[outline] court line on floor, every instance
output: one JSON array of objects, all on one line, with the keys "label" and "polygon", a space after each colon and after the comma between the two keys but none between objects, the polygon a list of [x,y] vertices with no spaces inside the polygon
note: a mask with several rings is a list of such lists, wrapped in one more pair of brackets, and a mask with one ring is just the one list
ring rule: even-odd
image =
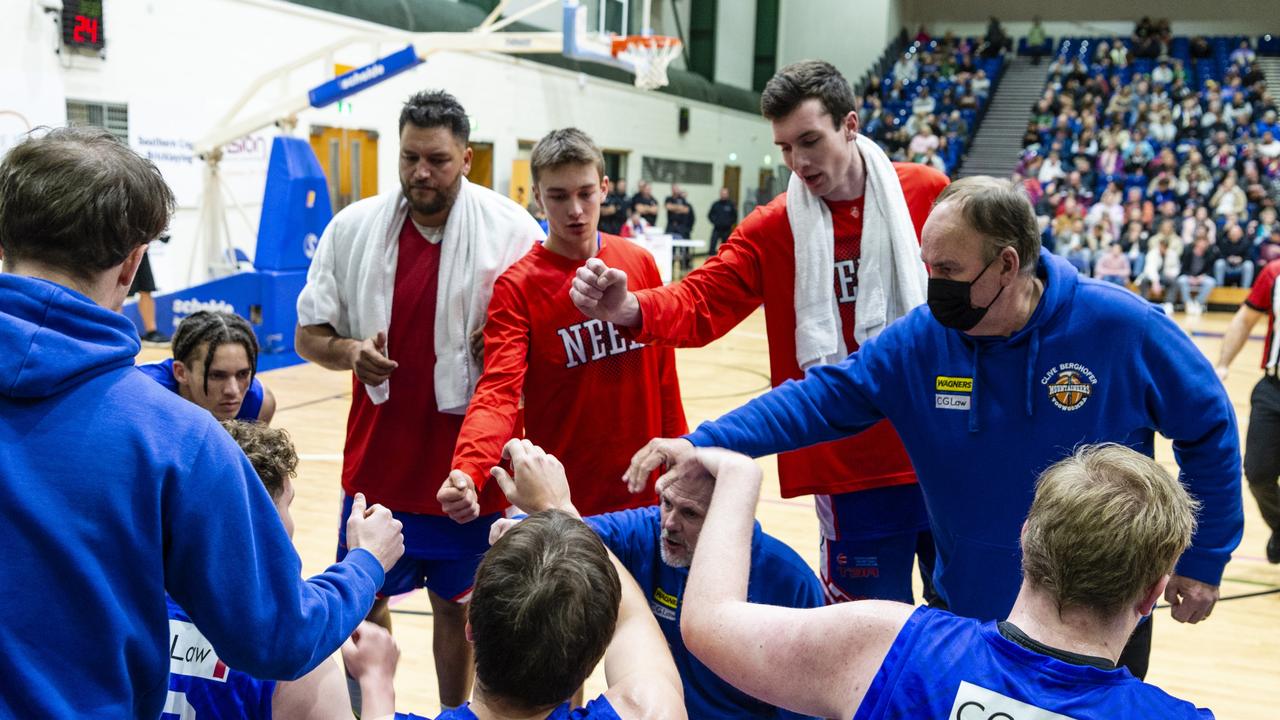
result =
[{"label": "court line on floor", "polygon": [[343,460],[344,456],[340,453],[303,453],[298,455],[299,460],[303,461],[322,462],[339,462]]},{"label": "court line on floor", "polygon": [[[1193,330],[1188,333],[1195,337],[1217,338],[1218,339],[1225,337],[1225,333],[1217,331]],[[1261,335],[1249,335],[1246,340],[1260,342],[1265,341],[1265,336]]]},{"label": "court line on floor", "polygon": [[291,405],[278,407],[276,413],[298,409],[312,405],[350,397],[351,395],[350,391],[337,394],[318,398]]}]

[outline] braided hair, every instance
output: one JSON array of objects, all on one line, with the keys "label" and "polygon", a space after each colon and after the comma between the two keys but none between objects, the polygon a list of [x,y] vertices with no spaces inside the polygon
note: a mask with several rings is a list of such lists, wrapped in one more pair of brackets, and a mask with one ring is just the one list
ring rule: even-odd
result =
[{"label": "braided hair", "polygon": [[245,319],[233,313],[207,311],[197,311],[184,318],[179,325],[172,339],[172,356],[189,367],[201,345],[207,344],[204,360],[205,371],[203,381],[204,392],[208,393],[208,369],[213,361],[217,348],[223,344],[236,343],[243,346],[250,362],[250,383],[256,374],[259,345],[253,329]]}]

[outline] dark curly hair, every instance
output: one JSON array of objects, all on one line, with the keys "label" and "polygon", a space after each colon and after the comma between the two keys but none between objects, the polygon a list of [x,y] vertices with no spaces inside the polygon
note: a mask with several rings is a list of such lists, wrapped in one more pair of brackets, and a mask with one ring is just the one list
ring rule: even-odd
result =
[{"label": "dark curly hair", "polygon": [[283,492],[286,478],[294,478],[299,460],[293,444],[286,430],[271,427],[261,423],[227,420],[221,423],[246,455],[273,500],[278,499]]}]

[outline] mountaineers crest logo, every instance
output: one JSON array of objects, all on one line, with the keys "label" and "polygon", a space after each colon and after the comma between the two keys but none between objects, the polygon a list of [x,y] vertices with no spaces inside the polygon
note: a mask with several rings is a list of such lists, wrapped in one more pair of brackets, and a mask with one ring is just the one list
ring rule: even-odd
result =
[{"label": "mountaineers crest logo", "polygon": [[1080,409],[1091,396],[1098,383],[1097,378],[1090,369],[1078,363],[1063,363],[1050,368],[1042,377],[1041,382],[1046,388],[1051,402],[1059,409],[1070,412]]}]

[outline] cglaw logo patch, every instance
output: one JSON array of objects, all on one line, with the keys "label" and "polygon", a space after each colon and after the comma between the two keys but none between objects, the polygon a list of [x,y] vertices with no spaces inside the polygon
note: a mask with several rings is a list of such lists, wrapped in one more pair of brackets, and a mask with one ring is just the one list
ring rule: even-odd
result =
[{"label": "cglaw logo patch", "polygon": [[961,680],[948,720],[1076,720],[1071,717],[1056,713],[1006,696],[994,691]]}]

